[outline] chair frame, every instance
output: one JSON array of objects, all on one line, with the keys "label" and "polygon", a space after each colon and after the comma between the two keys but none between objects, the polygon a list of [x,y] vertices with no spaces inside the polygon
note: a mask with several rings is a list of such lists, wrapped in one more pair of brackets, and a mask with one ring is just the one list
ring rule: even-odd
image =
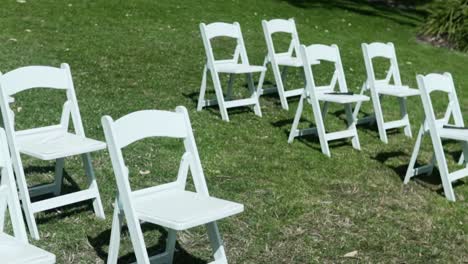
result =
[{"label": "chair frame", "polygon": [[[400,120],[384,121],[384,116],[381,104],[381,100],[384,94],[378,91],[378,86],[388,86],[393,88],[397,92],[403,89],[407,91],[414,91],[409,96],[419,95],[416,89],[411,88],[402,85],[395,49],[393,43],[383,43],[375,42],[370,44],[364,43],[361,45],[366,68],[367,78],[361,89],[361,94],[363,94],[367,91],[370,91],[374,112],[374,114],[365,118],[358,120],[358,124],[372,123],[376,122],[378,129],[381,142],[388,143],[388,138],[386,130],[403,127],[405,135],[411,138],[412,136],[411,128],[407,108],[407,97],[402,95],[391,94],[385,94],[385,95],[398,97],[400,109]],[[372,58],[381,57],[390,60],[390,65],[385,79],[381,80],[376,79]],[[357,119],[361,105],[362,104],[358,104],[355,109],[353,115]],[[393,84],[391,84],[392,78],[393,80]]]},{"label": "chair frame", "polygon": [[[6,210],[8,209],[13,232],[12,243],[19,243],[14,245],[18,246],[29,245],[26,228],[24,223],[16,185],[6,137],[4,128],[0,128],[0,171],[1,175],[0,180],[0,234],[4,233]],[[32,261],[27,263],[45,264],[43,260]],[[55,263],[55,256],[52,256],[53,260],[50,260],[49,264]]]},{"label": "chair frame", "polygon": [[[37,240],[40,238],[38,229],[34,215],[37,213],[70,204],[76,203],[87,200],[93,200],[93,205],[94,211],[98,218],[104,219],[105,216],[92,164],[90,153],[81,154],[89,185],[87,189],[64,195],[60,195],[62,186],[65,157],[57,158],[55,166],[55,178],[53,183],[28,188],[20,153],[17,143],[16,136],[31,133],[51,131],[60,128],[69,131],[70,117],[75,131],[78,136],[85,137],[85,133],[82,123],[69,65],[63,62],[60,68],[45,66],[29,66],[16,69],[0,76],[0,104],[6,135],[10,149],[12,161],[23,209],[28,227],[33,238]],[[13,95],[22,91],[30,89],[36,89],[41,87],[63,90],[66,91],[67,100],[64,104],[61,116],[60,124],[23,130],[19,131],[15,131],[15,116],[9,104]],[[48,193],[53,193],[56,197],[46,199],[35,202],[31,202],[31,197],[43,195]],[[24,76],[31,76],[25,79]]]},{"label": "chair frame", "polygon": [[[418,85],[421,92],[421,97],[425,114],[425,120],[420,129],[417,137],[410,161],[404,180],[404,184],[408,183],[412,177],[423,174],[431,174],[436,163],[441,177],[444,193],[447,199],[454,202],[456,199],[452,184],[454,181],[468,176],[468,164],[464,159],[468,154],[468,137],[451,137],[446,134],[444,126],[449,126],[454,127],[451,129],[464,128],[464,123],[456,91],[451,73],[437,74],[432,73],[425,76],[421,75],[417,76]],[[465,163],[465,168],[453,172],[449,172],[442,143],[444,139],[454,139],[462,142],[463,149],[459,164]],[[448,94],[449,102],[444,117],[440,119],[436,119],[432,105],[430,94],[434,91],[441,91]],[[422,139],[429,133],[433,147],[433,156],[430,163],[416,168],[415,166],[421,145]],[[453,119],[454,125],[450,124],[450,119]]]},{"label": "chair frame", "polygon": [[0,165],[1,169],[0,190],[0,233],[4,232],[5,218],[5,214],[7,207],[8,207],[14,235],[18,240],[25,243],[29,243],[25,226],[23,220],[18,194],[16,191],[17,189],[13,173],[11,161],[4,129],[0,127]]},{"label": "chair frame", "polygon": [[[149,258],[146,248],[142,231],[140,225],[140,221],[133,206],[132,197],[144,194],[172,189],[185,190],[186,181],[190,170],[197,193],[205,196],[209,196],[208,190],[187,111],[185,107],[178,106],[174,112],[155,110],[145,110],[132,113],[115,121],[109,116],[103,116],[102,121],[112,163],[116,178],[118,189],[118,194],[115,201],[114,212],[109,251],[108,264],[117,263],[120,241],[120,236],[124,218],[126,219],[137,262],[147,264],[151,262],[160,261],[166,263],[172,263],[176,241],[176,230],[166,228],[168,233],[165,252]],[[121,149],[134,142],[147,137],[166,137],[182,139],[186,150],[182,157],[176,181],[143,189],[132,191],[128,180],[129,172],[123,158]],[[208,234],[214,254],[215,261],[210,263],[227,263],[227,258],[216,221],[206,224]],[[165,124],[165,126],[158,125]]]},{"label": "chair frame", "polygon": [[[224,96],[218,69],[219,65],[227,63],[250,66],[245,46],[243,37],[239,23],[235,22],[232,24],[220,22],[217,22],[206,25],[204,22],[199,25],[207,59],[203,71],[200,92],[197,107],[197,111],[201,111],[205,107],[218,104],[223,121],[229,121],[227,109],[235,107],[249,106],[253,105],[254,112],[258,116],[262,116],[257,90],[261,89],[262,83],[259,83],[256,89],[253,79],[253,72],[243,72],[239,73],[233,72],[229,73],[229,77],[227,93],[227,101]],[[237,39],[237,44],[232,59],[222,60],[216,60],[213,51],[211,44],[211,39],[218,37],[227,37]],[[233,82],[236,74],[245,74],[246,74],[247,83],[251,94],[250,98],[231,100]],[[209,100],[205,99],[205,94],[207,86],[207,77],[209,71],[214,87],[216,99]]]},{"label": "chair frame", "polygon": [[[356,120],[353,116],[351,104],[364,100],[368,100],[368,96],[358,95],[338,95],[338,97],[329,95],[328,97],[323,95],[334,91],[337,83],[340,93],[348,93],[344,72],[338,47],[334,45],[329,46],[318,44],[307,46],[301,44],[300,52],[304,66],[304,73],[306,77],[306,87],[301,96],[289,136],[288,143],[292,143],[295,137],[311,134],[318,135],[322,152],[330,158],[331,154],[328,145],[328,141],[345,138],[352,138],[352,142],[353,148],[360,150],[360,145],[358,135],[356,128]],[[344,105],[348,127],[346,130],[326,133],[324,121],[328,108],[330,102]],[[330,85],[322,86],[316,86],[311,66],[317,61],[326,61],[333,62],[335,66],[335,70]],[[298,126],[303,110],[304,100],[311,104],[316,125],[316,127],[299,130]],[[323,108],[320,107],[320,101],[324,102]],[[348,101],[342,102],[343,98]]]},{"label": "chair frame", "polygon": [[[289,110],[289,106],[287,100],[290,97],[299,96],[303,93],[304,87],[285,91],[284,84],[286,78],[288,67],[303,67],[302,63],[292,66],[294,65],[281,64],[277,59],[282,56],[284,57],[293,58],[300,60],[300,56],[299,51],[300,47],[300,43],[294,19],[291,18],[287,20],[285,19],[262,20],[262,25],[268,51],[267,55],[265,57],[263,65],[266,68],[270,63],[274,75],[276,86],[271,88],[263,88],[260,85],[256,92],[259,96],[266,94],[277,92],[283,109]],[[272,35],[279,32],[291,34],[291,41],[287,52],[276,53],[273,40]],[[265,79],[266,71],[261,74],[259,82],[263,84]],[[283,70],[280,70],[280,66],[282,66]],[[295,54],[296,57],[292,56]]]}]

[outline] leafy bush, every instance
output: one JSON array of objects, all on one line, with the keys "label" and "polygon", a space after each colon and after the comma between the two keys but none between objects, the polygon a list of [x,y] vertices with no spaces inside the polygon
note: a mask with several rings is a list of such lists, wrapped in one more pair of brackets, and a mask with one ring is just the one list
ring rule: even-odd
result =
[{"label": "leafy bush", "polygon": [[434,37],[448,41],[450,45],[464,51],[468,51],[468,0],[437,0],[429,5],[428,10],[429,14],[422,28],[422,35]]}]

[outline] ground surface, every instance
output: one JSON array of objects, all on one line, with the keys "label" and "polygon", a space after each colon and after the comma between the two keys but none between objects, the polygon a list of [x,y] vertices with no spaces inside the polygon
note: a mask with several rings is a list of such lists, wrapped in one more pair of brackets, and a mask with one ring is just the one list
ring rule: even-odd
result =
[{"label": "ground surface", "polygon": [[[464,115],[468,118],[468,57],[463,54],[418,43],[415,37],[421,18],[419,12],[399,11],[368,4],[343,1],[141,1],[4,1],[0,13],[0,70],[5,72],[24,65],[58,65],[64,61],[71,65],[85,129],[89,136],[103,140],[100,117],[107,114],[115,118],[139,109],[173,109],[178,105],[185,105],[189,110],[211,195],[245,203],[245,213],[219,223],[231,263],[329,263],[333,262],[448,263],[468,262],[468,185],[465,180],[456,185],[457,203],[447,202],[440,190],[439,174],[414,180],[404,187],[402,180],[414,142],[399,131],[391,134],[387,145],[380,142],[375,127],[358,127],[363,151],[354,151],[347,140],[331,144],[332,158],[322,156],[317,139],[310,136],[288,145],[287,137],[297,104],[293,99],[290,112],[282,110],[276,96],[261,97],[263,118],[257,118],[249,108],[230,111],[231,123],[222,122],[217,108],[199,112],[195,110],[202,70],[205,58],[198,27],[199,22],[237,21],[241,24],[251,63],[261,63],[266,52],[261,26],[262,19],[295,17],[302,43],[339,44],[349,88],[356,92],[366,77],[359,43],[378,41],[395,43],[403,82],[415,87],[415,74],[447,71],[453,73]],[[104,151],[94,154],[94,163],[107,216],[105,222],[95,219],[89,202],[39,214],[38,219],[42,240],[34,243],[56,254],[59,263],[103,263],[106,259],[116,187],[108,153]],[[135,188],[174,179],[182,149],[177,142],[146,140],[128,148],[125,153],[132,172],[132,184]],[[18,128],[57,122],[63,96],[55,91],[31,91],[19,96],[14,106],[17,112]],[[210,259],[210,250],[203,228],[179,233],[176,263],[207,263]],[[67,159],[67,178],[64,191],[72,191],[85,183],[79,159]],[[50,180],[52,174],[47,172],[53,164],[26,160],[31,182]],[[145,225],[145,236],[151,254],[162,249],[161,230]],[[411,98],[409,104],[413,135],[418,131],[423,112],[419,98]],[[330,129],[343,127],[343,114],[340,108],[332,108],[327,119]],[[123,264],[134,260],[130,240],[126,235],[121,250]],[[453,169],[461,148],[455,143],[448,143],[447,156]],[[384,107],[389,118],[398,116],[394,100],[385,100]],[[430,141],[426,139],[420,163],[428,162],[431,155]],[[303,127],[313,121],[310,107],[305,109]],[[326,67],[316,73],[324,83],[327,78]],[[436,106],[442,114],[445,101],[439,97]],[[239,77],[236,92],[244,93],[243,81]],[[358,251],[354,258],[346,258],[345,253]],[[291,78],[290,86],[299,83],[300,78]],[[216,52],[228,54],[228,48],[221,48]],[[371,110],[370,102],[364,108],[365,113]]]}]

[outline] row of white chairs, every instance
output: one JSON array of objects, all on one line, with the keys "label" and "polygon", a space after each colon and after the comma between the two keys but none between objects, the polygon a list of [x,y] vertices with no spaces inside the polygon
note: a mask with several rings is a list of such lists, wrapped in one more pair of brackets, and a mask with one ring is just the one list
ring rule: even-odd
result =
[{"label": "row of white chairs", "polygon": [[[87,200],[92,200],[95,214],[100,218],[105,217],[96,178],[93,171],[90,153],[108,148],[117,184],[118,195],[115,200],[108,263],[117,263],[121,231],[125,219],[127,223],[138,264],[153,261],[172,262],[176,238],[176,232],[201,225],[206,226],[214,253],[214,263],[227,263],[227,258],[216,221],[242,212],[244,208],[242,204],[210,197],[187,111],[184,107],[177,107],[175,112],[156,110],[148,110],[131,113],[115,121],[109,115],[102,118],[106,143],[86,137],[83,126],[69,66],[63,63],[60,68],[44,66],[27,66],[0,75],[0,101],[4,130],[0,128],[0,165],[1,169],[0,202],[0,254],[3,263],[55,263],[54,255],[29,244],[21,212],[22,207],[31,236],[39,240],[39,232],[35,218],[36,213]],[[459,161],[466,164],[464,158],[468,153],[468,132],[465,128],[451,74],[441,74],[417,75],[418,83],[426,118],[419,132],[405,179],[406,184],[413,176],[431,172],[436,164],[439,168],[446,197],[450,200],[455,200],[452,183],[468,175],[468,167],[449,173],[442,145],[442,139],[458,140],[463,143],[463,155]],[[307,133],[317,133],[327,141],[346,136],[353,138],[353,147],[360,148],[355,126],[356,120],[352,113],[351,104],[368,100],[367,96],[348,94],[337,46],[313,45],[308,47],[300,46],[301,61],[309,66],[321,60],[332,61],[335,65],[335,81],[339,86],[339,92],[331,88],[316,87],[310,67],[304,67],[307,85],[301,94],[301,98],[294,123],[300,118],[304,99],[312,105],[316,119],[323,118],[326,108],[320,109],[319,101],[331,102],[345,105],[349,128],[343,133],[326,133],[323,126],[313,130],[299,131],[295,128],[293,137]],[[176,180],[172,182],[138,190],[132,190],[129,180],[131,173],[125,163],[121,150],[130,144],[148,137],[168,137],[182,140],[185,147]],[[67,98],[64,103],[59,124],[17,131],[15,127],[15,116],[11,104],[16,94],[34,88],[49,88],[65,90]],[[55,160],[55,178],[53,183],[29,188],[24,169],[21,154],[48,161]],[[89,183],[87,189],[68,194],[62,194],[63,174],[66,157],[81,155]],[[167,230],[166,251],[156,256],[148,257],[140,223],[147,222],[162,226]],[[431,135],[435,155],[430,164],[416,168],[415,165],[423,136]],[[441,119],[437,119],[432,106],[430,94],[435,91],[448,93],[449,102],[446,113]],[[14,232],[14,237],[4,233],[6,210],[8,208]],[[30,197],[53,193],[53,198],[32,202]],[[190,171],[196,191],[186,190],[186,183]],[[323,151],[329,155],[328,146]],[[387,47],[376,45],[375,49]]]},{"label": "row of white chairs", "polygon": [[[318,44],[309,46],[301,45],[294,20],[274,19],[269,21],[263,20],[262,24],[268,52],[262,66],[253,66],[249,62],[240,26],[237,22],[231,24],[218,22],[209,24],[200,23],[200,28],[207,59],[203,72],[202,81],[197,109],[200,111],[204,107],[218,104],[223,120],[229,121],[227,108],[253,105],[255,114],[262,116],[258,98],[263,94],[277,92],[283,108],[289,110],[287,98],[295,96],[301,96],[288,141],[290,144],[295,137],[308,134],[317,134],[320,140],[323,153],[329,156],[328,141],[338,139],[352,137],[354,148],[359,149],[359,142],[355,127],[362,103],[370,99],[363,94],[369,91],[372,99],[374,114],[359,120],[359,124],[376,121],[380,138],[384,143],[388,143],[386,130],[403,127],[405,135],[412,137],[406,102],[406,97],[419,95],[419,91],[402,84],[394,46],[392,43],[381,43],[361,44],[367,72],[367,79],[364,83],[359,95],[355,95],[348,91],[344,72],[339,50],[336,45],[327,46]],[[346,130],[326,134],[323,121],[330,102],[344,105],[348,126]],[[212,39],[218,37],[227,37],[236,39],[237,43],[232,59],[216,60],[211,43]],[[330,85],[316,86],[312,66],[322,62],[332,62],[335,67]],[[381,104],[382,95],[397,97],[399,101],[401,118],[397,120],[385,121]],[[251,94],[249,98],[232,100],[232,89],[235,74],[246,74]],[[289,67],[303,68],[305,79],[305,88],[299,88],[286,90],[284,86],[287,71]],[[302,113],[304,99],[308,101],[312,106],[317,127],[304,130],[297,130],[298,123]],[[388,60],[390,65],[385,79],[377,79],[372,59],[380,57]],[[284,52],[277,52],[273,39],[275,33],[288,33],[291,39],[288,50]],[[272,69],[276,86],[271,88],[263,88],[267,67],[270,63]],[[205,99],[208,71],[212,78],[216,99],[212,100]],[[226,98],[224,95],[220,79],[220,73],[228,73],[229,77]],[[254,88],[253,73],[260,73],[258,85]],[[321,111],[320,102],[325,103]],[[353,113],[352,104],[356,104]]]},{"label": "row of white chairs", "polygon": [[[155,110],[138,111],[127,115],[115,121],[108,115],[102,118],[106,143],[86,137],[84,131],[70,69],[67,64],[62,64],[60,68],[44,66],[33,66],[23,67],[0,75],[0,102],[4,129],[0,127],[0,160],[1,174],[0,199],[0,263],[32,263],[37,264],[56,263],[54,255],[29,244],[21,214],[20,201],[31,236],[35,239],[40,238],[35,216],[39,212],[88,200],[93,202],[94,211],[98,218],[105,218],[97,181],[93,171],[90,153],[108,148],[117,184],[117,196],[115,200],[109,254],[107,263],[117,263],[120,243],[120,233],[124,220],[126,220],[137,261],[146,264],[154,261],[171,264],[176,242],[176,232],[205,224],[214,254],[214,263],[227,263],[226,254],[216,221],[242,212],[245,208],[241,204],[212,197],[209,194],[186,107],[177,107],[175,112]],[[182,140],[185,147],[177,177],[173,182],[133,191],[129,181],[131,173],[124,161],[121,150],[134,142],[149,137],[165,137]],[[17,131],[15,127],[15,116],[11,105],[15,100],[15,94],[33,88],[48,88],[65,90],[67,97],[64,103],[59,124]],[[55,160],[55,178],[53,183],[28,188],[27,181],[21,155],[26,155],[39,159],[48,161]],[[66,157],[81,155],[88,180],[88,185],[86,189],[62,195],[63,173]],[[161,254],[149,258],[140,225],[143,221],[164,227],[167,231],[166,250]],[[4,223],[5,211],[8,206],[14,231],[14,238],[4,233]],[[189,173],[193,180],[195,191],[186,190],[186,183]],[[53,197],[33,202],[30,197],[52,193]]]},{"label": "row of white chairs", "polygon": [[[464,156],[468,134],[468,130],[462,130],[463,122],[452,78],[448,73],[443,75],[431,74],[424,76],[418,75],[418,90],[402,84],[395,49],[392,43],[362,43],[362,49],[367,76],[358,95],[348,91],[339,49],[335,44],[330,46],[318,44],[307,46],[301,46],[294,19],[274,19],[269,21],[263,20],[262,24],[268,52],[262,66],[253,66],[249,62],[239,23],[232,24],[219,22],[208,24],[201,23],[200,28],[206,54],[206,62],[203,72],[197,111],[202,110],[205,106],[218,105],[223,120],[229,121],[227,108],[253,105],[255,114],[261,116],[259,97],[263,94],[277,92],[283,108],[289,110],[287,98],[294,96],[300,96],[299,102],[287,142],[292,143],[295,137],[311,134],[318,135],[322,152],[327,156],[331,156],[328,144],[331,140],[351,138],[354,149],[361,149],[355,124],[376,122],[381,141],[388,144],[387,129],[404,128],[405,136],[412,137],[411,128],[407,108],[407,98],[413,96],[421,96],[426,118],[419,132],[404,183],[408,182],[411,177],[424,173],[431,173],[435,163],[439,164],[445,196],[454,202],[455,198],[452,186],[453,182],[468,175],[468,167],[449,174],[440,139],[447,138],[462,141]],[[330,103],[343,104],[346,114],[347,128],[341,131],[327,132],[324,121]],[[216,60],[211,43],[212,38],[225,37],[237,39],[237,44],[231,59]],[[434,157],[429,165],[418,168],[414,168],[422,137],[430,133],[434,147]],[[443,119],[436,120],[429,95],[434,90],[448,93],[450,103]],[[323,61],[334,63],[333,76],[329,85],[318,86],[315,81],[313,67]],[[385,121],[381,104],[382,96],[394,96],[399,100],[400,120]],[[305,88],[299,88],[286,90],[284,84],[288,67],[303,68],[305,79]],[[251,96],[245,99],[232,99],[233,82],[235,74],[246,74]],[[305,100],[312,106],[316,128],[298,129]],[[273,39],[275,33],[288,33],[291,39],[288,50],[284,52],[277,52]],[[377,79],[373,59],[382,58],[388,60],[390,65],[384,79]],[[265,90],[263,86],[268,64],[271,64],[276,86]],[[374,114],[357,120],[363,102],[372,100]],[[208,71],[212,78],[216,99],[210,101],[205,98]],[[227,93],[225,98],[220,79],[220,72],[229,74]],[[253,73],[260,73],[258,85],[254,88]],[[455,124],[449,126],[450,116],[454,116]],[[465,162],[462,155],[459,162],[461,164]],[[370,91],[370,98],[364,95]],[[352,104],[356,104],[353,111]]]}]

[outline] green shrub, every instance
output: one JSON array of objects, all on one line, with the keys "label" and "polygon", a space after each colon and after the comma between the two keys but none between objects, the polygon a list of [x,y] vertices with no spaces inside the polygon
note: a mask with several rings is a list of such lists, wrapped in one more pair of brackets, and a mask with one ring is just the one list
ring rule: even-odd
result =
[{"label": "green shrub", "polygon": [[422,33],[426,36],[430,36],[446,40],[451,46],[464,51],[468,51],[468,0],[437,0],[429,5],[428,10],[429,14],[422,28]]}]

